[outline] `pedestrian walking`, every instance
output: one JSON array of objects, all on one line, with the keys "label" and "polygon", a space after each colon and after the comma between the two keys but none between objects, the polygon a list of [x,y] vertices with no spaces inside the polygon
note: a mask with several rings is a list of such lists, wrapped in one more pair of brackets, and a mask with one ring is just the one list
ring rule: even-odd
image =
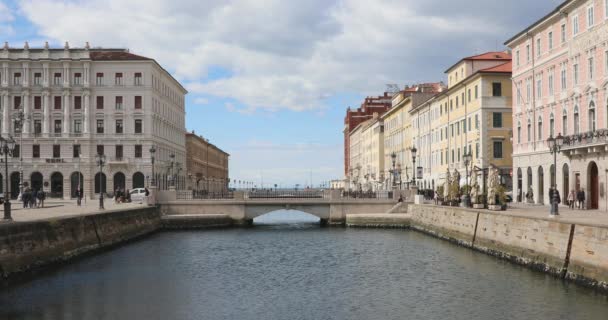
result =
[{"label": "pedestrian walking", "polygon": [[585,200],[586,200],[584,188],[581,188],[581,189],[578,194],[578,203],[579,209],[585,209]]},{"label": "pedestrian walking", "polygon": [[39,202],[39,207],[44,208],[44,201],[46,197],[46,195],[43,189],[41,189],[37,194]]},{"label": "pedestrian walking", "polygon": [[29,198],[30,206],[32,208],[36,208],[36,204],[37,190],[35,189],[33,189]]},{"label": "pedestrian walking", "polygon": [[77,206],[81,206],[81,202],[83,194],[82,189],[79,185],[76,191],[77,202]]},{"label": "pedestrian walking", "polygon": [[28,208],[29,204],[29,196],[30,194],[28,190],[26,189],[23,193],[21,199],[23,203],[23,208]]},{"label": "pedestrian walking", "polygon": [[567,198],[568,204],[570,209],[574,209],[575,205],[575,203],[576,195],[575,190],[571,190]]}]

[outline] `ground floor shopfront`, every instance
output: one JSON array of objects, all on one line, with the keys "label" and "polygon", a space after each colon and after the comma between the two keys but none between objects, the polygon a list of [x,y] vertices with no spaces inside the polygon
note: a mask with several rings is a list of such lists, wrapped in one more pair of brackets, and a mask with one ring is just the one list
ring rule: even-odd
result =
[{"label": "ground floor shopfront", "polygon": [[557,157],[557,172],[553,164],[553,156],[547,152],[543,152],[513,156],[515,184],[513,184],[514,202],[527,203],[550,205],[549,192],[550,186],[556,185],[564,203],[567,199],[570,190],[584,190],[586,200],[584,204],[586,209],[597,209],[608,212],[608,197],[606,193],[606,184],[608,180],[608,164],[607,151],[590,153],[572,149],[565,149]]}]

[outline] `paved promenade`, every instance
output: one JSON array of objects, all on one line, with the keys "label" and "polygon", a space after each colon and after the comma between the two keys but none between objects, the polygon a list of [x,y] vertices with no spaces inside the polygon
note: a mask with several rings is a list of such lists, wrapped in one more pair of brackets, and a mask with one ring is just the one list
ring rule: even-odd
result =
[{"label": "paved promenade", "polygon": [[[14,221],[31,221],[70,216],[88,214],[99,212],[99,199],[89,199],[81,206],[76,206],[76,200],[67,200],[51,199],[45,201],[45,208],[33,208],[23,209],[23,202],[11,201],[12,208],[11,213]],[[104,202],[104,206],[106,210],[113,210],[139,207],[144,205],[140,203],[127,203],[117,204],[111,199],[106,199]],[[6,221],[2,220],[4,213],[3,205],[0,205],[0,223],[6,223]]]},{"label": "paved promenade", "polygon": [[[559,206],[559,216],[550,219],[553,219],[564,222],[578,224],[583,224],[608,227],[608,212],[597,210],[580,210],[576,209],[572,210],[565,206]],[[513,204],[509,206],[508,210],[502,212],[510,215],[539,218],[544,219],[549,217],[550,208],[546,206],[519,204]]]}]

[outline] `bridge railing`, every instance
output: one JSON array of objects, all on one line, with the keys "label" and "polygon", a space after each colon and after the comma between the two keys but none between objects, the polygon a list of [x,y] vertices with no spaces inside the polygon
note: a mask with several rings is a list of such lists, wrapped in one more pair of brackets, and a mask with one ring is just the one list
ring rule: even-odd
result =
[{"label": "bridge railing", "polygon": [[245,193],[245,199],[306,199],[322,199],[329,198],[328,194],[322,190],[253,190]]},{"label": "bridge railing", "polygon": [[201,190],[176,190],[176,196],[177,200],[196,200],[213,199],[217,200],[224,199],[234,199],[234,193],[230,191],[214,192],[209,192]]},{"label": "bridge railing", "polygon": [[346,190],[341,193],[342,198],[349,199],[393,199],[393,191],[387,191],[383,190],[379,191],[350,191]]}]

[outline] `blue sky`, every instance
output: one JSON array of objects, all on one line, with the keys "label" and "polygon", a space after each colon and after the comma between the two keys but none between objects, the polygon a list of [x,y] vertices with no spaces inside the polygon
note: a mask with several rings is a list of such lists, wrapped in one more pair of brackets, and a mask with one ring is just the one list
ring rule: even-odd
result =
[{"label": "blue sky", "polygon": [[62,46],[66,40],[73,46],[83,46],[87,40],[93,46],[129,48],[132,52],[156,59],[188,88],[186,128],[204,136],[231,154],[231,179],[254,181],[259,186],[263,177],[265,185],[278,184],[288,186],[309,184],[311,173],[314,185],[342,176],[343,166],[342,132],[345,107],[357,107],[365,95],[380,95],[388,83],[401,85],[444,80],[443,71],[463,56],[494,50],[503,50],[502,42],[560,4],[559,0],[532,1],[520,0],[507,1],[439,0],[386,0],[370,2],[361,0],[312,0],[304,2],[269,0],[191,0],[175,1],[153,0],[62,0],[0,0],[0,41],[8,41],[11,46],[20,47],[28,40],[31,47],[40,46],[47,40],[52,46]]}]

